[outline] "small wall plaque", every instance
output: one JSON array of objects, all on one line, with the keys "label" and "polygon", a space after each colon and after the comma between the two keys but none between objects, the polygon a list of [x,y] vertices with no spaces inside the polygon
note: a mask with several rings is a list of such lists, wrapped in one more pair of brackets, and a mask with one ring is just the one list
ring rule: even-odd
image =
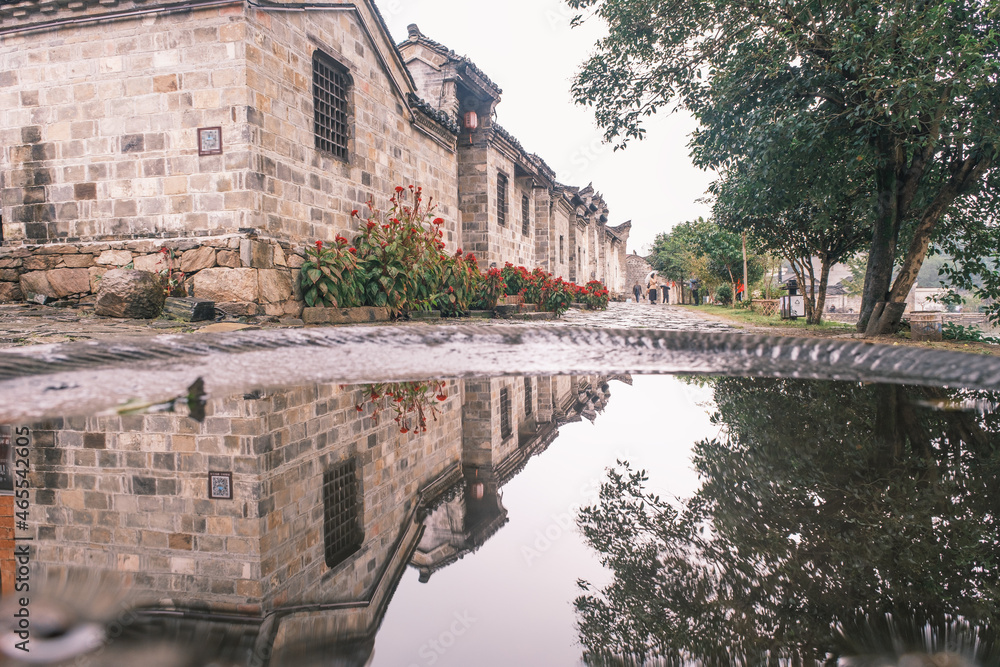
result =
[{"label": "small wall plaque", "polygon": [[209,472],[209,495],[210,499],[232,499],[232,472]]},{"label": "small wall plaque", "polygon": [[216,127],[198,128],[198,143],[199,155],[213,155],[222,153],[222,144],[221,127],[217,126]]}]

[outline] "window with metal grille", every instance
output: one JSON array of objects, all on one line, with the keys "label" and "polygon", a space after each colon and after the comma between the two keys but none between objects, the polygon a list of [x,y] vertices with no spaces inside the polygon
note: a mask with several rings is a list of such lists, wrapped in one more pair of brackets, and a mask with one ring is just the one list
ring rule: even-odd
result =
[{"label": "window with metal grille", "polygon": [[357,476],[356,460],[352,458],[324,472],[323,490],[324,504],[324,530],[325,560],[328,567],[333,568],[345,561],[348,557],[360,549],[363,542],[363,531],[361,525],[361,504],[359,500],[359,487]]},{"label": "window with metal grille", "polygon": [[511,407],[509,395],[509,391],[506,387],[500,390],[500,413],[501,435],[504,440],[512,434],[511,424]]},{"label": "window with metal grille", "polygon": [[497,221],[499,226],[505,226],[506,222],[507,194],[507,190],[508,178],[503,174],[498,174],[497,187]]},{"label": "window with metal grille", "polygon": [[343,160],[348,160],[348,143],[350,132],[348,124],[348,95],[350,79],[346,69],[321,52],[315,51],[313,57],[314,132],[316,148]]},{"label": "window with metal grille", "polygon": [[565,263],[565,249],[564,236],[559,236],[559,258],[560,263]]},{"label": "window with metal grille", "polygon": [[522,235],[528,235],[530,230],[529,204],[529,200],[527,196],[523,195],[522,198]]},{"label": "window with metal grille", "polygon": [[532,411],[532,405],[533,401],[531,379],[526,377],[524,378],[525,400],[525,415],[531,415]]}]

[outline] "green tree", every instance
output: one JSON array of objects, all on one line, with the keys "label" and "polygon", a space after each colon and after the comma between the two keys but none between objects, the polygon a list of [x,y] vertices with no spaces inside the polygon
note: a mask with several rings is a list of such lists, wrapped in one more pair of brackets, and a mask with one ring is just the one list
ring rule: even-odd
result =
[{"label": "green tree", "polygon": [[[684,282],[693,277],[699,279],[706,289],[711,289],[723,283],[730,284],[735,295],[737,283],[743,280],[743,249],[740,235],[722,228],[713,221],[700,218],[677,225],[669,232],[657,235],[653,249],[653,266],[663,275],[671,280]],[[751,253],[748,258],[748,280],[751,284],[760,280],[763,274],[763,261],[757,256]]]},{"label": "green tree", "polygon": [[[777,163],[742,163],[712,185],[715,217],[723,227],[738,232],[746,232],[754,249],[778,254],[789,262],[803,291],[808,324],[819,324],[822,320],[831,267],[855,254],[870,235],[865,217],[871,204],[866,169],[850,160],[843,164],[843,151],[836,147],[811,145],[790,136],[785,143],[791,147]],[[814,267],[814,258],[819,261],[819,276]],[[853,169],[853,178],[843,177]]]},{"label": "green tree", "polygon": [[932,388],[760,378],[723,378],[715,381],[716,415],[723,435],[696,443],[694,464],[703,486],[687,501],[670,502],[645,491],[646,474],[628,469],[611,471],[597,504],[580,511],[580,530],[614,576],[602,589],[580,582],[584,592],[576,601],[581,640],[592,665],[627,658],[641,665],[661,658],[666,664],[749,665],[825,663],[865,646],[845,646],[838,629],[863,642],[857,631],[876,629],[887,616],[940,630],[959,617],[981,638],[979,648],[996,665],[1000,541],[996,528],[1000,497],[995,481],[1000,469],[1000,416],[954,409],[968,400],[997,401],[997,394]]},{"label": "green tree", "polygon": [[[845,156],[870,164],[875,204],[869,219],[871,235],[860,325],[864,329],[874,314],[873,333],[895,330],[903,304],[943,216],[993,169],[1000,126],[1000,0],[950,0],[942,2],[903,0],[789,0],[782,2],[734,0],[566,0],[572,8],[589,11],[607,23],[608,31],[576,78],[572,91],[578,102],[592,106],[608,140],[621,144],[643,136],[642,120],[665,106],[677,104],[691,111],[701,123],[691,143],[696,164],[725,172],[744,161],[766,165],[778,162],[789,146],[773,140],[776,129],[821,144],[835,140],[845,143]],[[902,258],[896,280],[891,280],[896,256]],[[875,312],[883,301],[894,305]]]}]

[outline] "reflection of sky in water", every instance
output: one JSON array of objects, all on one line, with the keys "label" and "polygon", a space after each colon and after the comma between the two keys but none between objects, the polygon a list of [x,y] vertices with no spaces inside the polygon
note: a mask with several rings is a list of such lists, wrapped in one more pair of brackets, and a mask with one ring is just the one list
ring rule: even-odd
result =
[{"label": "reflection of sky in water", "polygon": [[669,376],[635,376],[633,387],[612,380],[608,407],[592,424],[586,421],[563,425],[556,441],[501,490],[510,521],[477,552],[439,571],[425,584],[419,583],[416,569],[408,569],[390,604],[377,639],[372,666],[381,667],[420,665],[566,665],[579,664],[581,649],[577,642],[576,615],[571,602],[578,595],[577,578],[603,585],[608,579],[591,549],[585,545],[575,526],[575,508],[594,501],[606,470],[622,458],[649,472],[649,489],[667,497],[689,498],[698,486],[690,464],[690,451],[694,441],[718,434],[718,427],[708,422],[712,389],[688,384]]}]

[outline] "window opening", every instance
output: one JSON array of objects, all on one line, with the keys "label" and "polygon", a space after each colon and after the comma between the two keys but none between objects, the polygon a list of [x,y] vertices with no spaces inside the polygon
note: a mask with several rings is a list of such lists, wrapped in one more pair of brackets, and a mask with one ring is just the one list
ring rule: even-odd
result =
[{"label": "window opening", "polygon": [[316,50],[313,59],[313,80],[314,128],[316,148],[347,161],[349,132],[348,121],[348,103],[349,75],[343,67],[321,52]]},{"label": "window opening", "polygon": [[333,568],[345,561],[348,557],[360,549],[363,541],[363,531],[360,524],[361,504],[359,500],[359,489],[356,460],[352,458],[324,472],[323,492],[324,500],[324,529],[325,559],[328,567]]}]

